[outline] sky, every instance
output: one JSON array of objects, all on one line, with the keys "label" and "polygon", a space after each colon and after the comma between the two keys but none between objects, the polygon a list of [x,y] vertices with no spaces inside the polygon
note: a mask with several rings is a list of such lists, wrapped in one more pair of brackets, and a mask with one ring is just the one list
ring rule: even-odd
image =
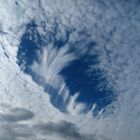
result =
[{"label": "sky", "polygon": [[86,0],[71,0],[67,1],[63,0],[18,0],[1,0],[0,3],[0,99],[0,140],[93,140],[140,140],[140,91],[139,87],[140,79],[139,75],[140,59],[139,60],[140,48],[139,46],[140,42],[140,2],[137,0]]}]

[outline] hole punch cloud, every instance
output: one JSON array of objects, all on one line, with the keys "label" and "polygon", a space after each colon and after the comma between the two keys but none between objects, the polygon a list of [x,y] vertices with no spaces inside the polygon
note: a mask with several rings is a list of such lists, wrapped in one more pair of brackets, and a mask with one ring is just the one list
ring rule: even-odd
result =
[{"label": "hole punch cloud", "polygon": [[53,28],[51,30],[47,28],[47,23],[37,25],[34,20],[28,24],[24,35],[23,35],[18,53],[18,63],[23,71],[31,75],[33,79],[40,85],[43,86],[44,90],[50,95],[50,99],[53,105],[59,109],[63,112],[72,113],[73,111],[73,114],[78,113],[86,112],[92,108],[93,104],[95,104],[98,106],[97,110],[101,110],[105,106],[111,103],[111,101],[113,98],[113,93],[111,87],[110,89],[105,85],[102,84],[108,81],[104,77],[105,73],[97,66],[99,65],[98,54],[96,50],[96,44],[93,40],[90,34],[83,28],[82,31],[78,31],[72,27],[67,29],[65,26],[61,25],[61,22],[56,21],[52,24]]}]

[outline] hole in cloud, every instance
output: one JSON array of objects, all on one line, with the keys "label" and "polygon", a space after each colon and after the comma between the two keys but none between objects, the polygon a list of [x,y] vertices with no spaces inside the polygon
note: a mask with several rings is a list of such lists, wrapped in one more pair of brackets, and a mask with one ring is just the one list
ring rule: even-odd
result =
[{"label": "hole in cloud", "polygon": [[37,59],[36,51],[39,49],[40,49],[41,44],[41,40],[40,40],[41,38],[38,32],[37,31],[36,27],[38,26],[36,24],[33,20],[31,23],[27,24],[26,31],[24,35],[22,36],[19,50],[17,55],[18,61],[19,59],[18,63],[22,68],[25,72],[29,73],[30,71],[29,72],[29,68],[32,64],[34,60],[35,62]]},{"label": "hole in cloud", "polygon": [[[83,102],[87,104],[88,104],[89,107],[92,107],[93,103],[97,103],[96,104],[99,110],[103,108],[110,103],[112,99],[111,96],[109,96],[113,94],[111,90],[112,89],[107,88],[107,80],[103,76],[103,72],[98,68],[91,69],[92,66],[97,65],[98,61],[98,57],[99,56],[95,55],[90,56],[90,54],[87,54],[88,52],[85,55],[74,61],[68,66],[64,68],[61,72],[65,80],[67,86],[70,91],[70,94],[74,95],[77,92],[79,92],[79,95],[77,99],[78,102]],[[103,85],[100,87],[101,83]],[[106,84],[103,84],[104,83]]]},{"label": "hole in cloud", "polygon": [[108,88],[108,82],[104,75],[105,74],[98,66],[99,62],[98,58],[98,54],[93,49],[97,47],[96,43],[84,29],[81,31],[77,31],[73,28],[69,28],[63,25],[57,23],[59,22],[54,21],[51,27],[47,25],[43,22],[38,25],[33,21],[27,24],[26,30],[22,37],[17,56],[19,66],[24,72],[30,74],[35,82],[39,84],[44,87],[44,89],[50,96],[51,103],[60,110],[64,112],[75,110],[80,113],[88,110],[92,108],[93,104],[96,104],[96,110],[98,111],[104,108],[113,101],[113,93],[111,88]]}]

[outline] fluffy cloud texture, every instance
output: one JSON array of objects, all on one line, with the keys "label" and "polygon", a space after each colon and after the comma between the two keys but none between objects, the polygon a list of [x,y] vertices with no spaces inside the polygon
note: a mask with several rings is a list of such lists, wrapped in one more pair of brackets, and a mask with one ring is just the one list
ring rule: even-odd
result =
[{"label": "fluffy cloud texture", "polygon": [[[5,140],[57,140],[61,139],[76,140],[126,140],[140,140],[140,94],[139,85],[140,81],[139,74],[140,76],[139,68],[140,62],[139,58],[140,50],[139,43],[140,45],[140,5],[139,1],[123,0],[116,1],[114,0],[86,0],[68,1],[60,0],[36,0],[32,1],[24,0],[17,1],[5,0],[1,0],[0,3],[0,83],[0,104],[0,139]],[[77,104],[75,100],[78,94],[70,98],[70,103],[67,108],[70,113],[62,113],[52,104],[49,93],[47,94],[42,84],[47,83],[54,76],[58,81],[52,83],[52,85],[56,87],[59,81],[63,83],[63,79],[58,75],[59,71],[74,59],[78,55],[82,55],[86,50],[85,45],[92,40],[92,41],[96,42],[96,47],[90,51],[91,54],[98,53],[99,63],[97,67],[103,70],[104,74],[108,81],[109,87],[113,87],[113,91],[117,95],[117,99],[98,113],[95,117],[92,111],[93,111],[96,105],[89,111],[82,114],[78,113],[86,107],[82,104]],[[59,24],[59,29],[57,32],[56,38],[67,38],[66,29],[73,31],[69,37],[69,41],[64,45],[63,49],[57,50],[53,45],[49,43],[48,48],[42,48],[43,53],[37,52],[39,56],[39,61],[34,63],[31,68],[38,75],[44,78],[42,83],[38,84],[29,74],[25,74],[17,64],[17,54],[21,41],[22,36],[25,32],[27,26],[32,20],[35,21],[38,26],[38,31],[42,36],[53,35],[54,28],[54,24]],[[80,54],[74,55],[66,49],[72,46],[72,50],[76,48]],[[94,64],[89,70],[95,69]],[[45,33],[42,27],[47,28]],[[73,42],[77,42],[77,45],[73,45]],[[64,101],[67,96],[65,95],[63,99]],[[81,36],[86,32],[86,35]]]},{"label": "fluffy cloud texture", "polygon": [[46,122],[38,122],[34,121],[35,114],[32,112],[26,109],[22,108],[16,108],[18,107],[12,108],[6,104],[2,104],[0,107],[2,108],[1,111],[0,118],[1,122],[0,127],[0,139],[5,140],[26,140],[28,139],[43,140],[47,138],[56,140],[57,139],[62,139],[75,140],[79,139],[84,140],[97,140],[96,136],[94,135],[89,135],[80,133],[79,130],[74,123],[62,120],[58,122],[54,122],[50,121]]}]

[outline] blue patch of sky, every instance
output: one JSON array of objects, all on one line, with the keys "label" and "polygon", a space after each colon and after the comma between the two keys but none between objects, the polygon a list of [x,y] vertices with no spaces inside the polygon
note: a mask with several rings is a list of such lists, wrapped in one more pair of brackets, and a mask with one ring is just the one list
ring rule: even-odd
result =
[{"label": "blue patch of sky", "polygon": [[[89,107],[92,107],[93,103],[96,103],[99,110],[103,107],[112,102],[110,96],[112,93],[113,92],[104,85],[101,83],[106,83],[107,85],[107,80],[103,76],[103,72],[99,69],[94,69],[88,73],[88,69],[90,69],[90,66],[96,65],[98,62],[98,56],[96,55],[91,56],[86,53],[85,55],[74,61],[68,66],[64,68],[61,72],[65,80],[66,84],[69,89],[71,94],[73,95],[77,92],[79,92],[80,93],[78,99],[77,97],[77,101],[82,102],[88,104]],[[102,84],[102,89],[98,87]]]}]

